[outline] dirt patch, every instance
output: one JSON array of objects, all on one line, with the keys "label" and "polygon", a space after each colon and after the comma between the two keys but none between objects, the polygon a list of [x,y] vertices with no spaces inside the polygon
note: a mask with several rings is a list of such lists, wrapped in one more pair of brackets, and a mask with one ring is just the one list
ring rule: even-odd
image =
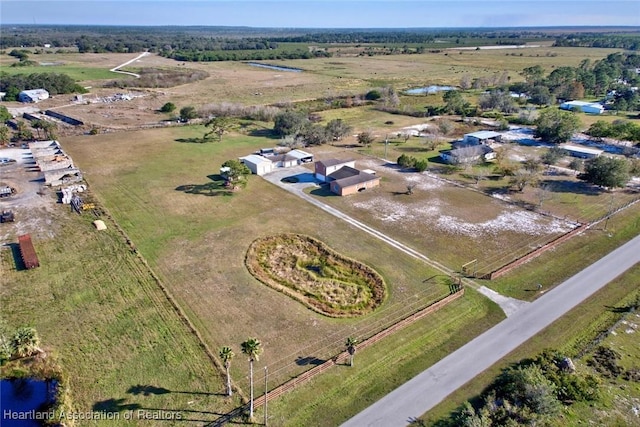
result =
[{"label": "dirt patch", "polygon": [[0,149],[0,157],[14,158],[16,162],[0,167],[0,186],[8,186],[16,190],[11,196],[0,199],[0,211],[7,210],[13,211],[16,222],[0,224],[0,244],[15,240],[19,234],[31,234],[37,239],[44,239],[54,237],[57,227],[54,219],[57,200],[57,193],[45,185],[43,175],[35,166],[30,150],[15,148]]},{"label": "dirt patch", "polygon": [[366,265],[344,257],[332,250],[321,242],[310,237],[296,234],[281,234],[256,240],[250,245],[246,258],[246,264],[251,274],[263,283],[296,299],[315,311],[331,317],[351,317],[371,312],[383,302],[386,296],[386,286],[381,276]]}]

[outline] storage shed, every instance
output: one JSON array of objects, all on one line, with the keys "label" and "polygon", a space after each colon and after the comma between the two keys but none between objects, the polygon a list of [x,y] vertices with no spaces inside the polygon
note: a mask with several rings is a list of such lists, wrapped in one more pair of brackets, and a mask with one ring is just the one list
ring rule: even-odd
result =
[{"label": "storage shed", "polygon": [[49,99],[49,92],[44,89],[34,89],[32,90],[25,90],[20,92],[17,99],[21,102],[30,103],[36,103],[42,100]]},{"label": "storage shed", "polygon": [[500,142],[503,134],[493,131],[476,131],[478,132],[469,133],[464,135],[463,142],[470,144],[487,144],[493,141]]},{"label": "storage shed", "polygon": [[568,101],[560,104],[560,109],[572,111],[581,111],[585,113],[592,114],[601,114],[605,110],[604,106],[598,103],[579,101]]},{"label": "storage shed", "polygon": [[562,144],[558,147],[568,152],[571,156],[585,159],[589,159],[593,158],[598,157],[604,152],[603,150],[587,147],[575,145],[567,144]]},{"label": "storage shed", "polygon": [[240,157],[241,162],[245,164],[251,171],[254,174],[261,176],[272,171],[274,167],[272,161],[263,156],[252,154],[251,155]]}]

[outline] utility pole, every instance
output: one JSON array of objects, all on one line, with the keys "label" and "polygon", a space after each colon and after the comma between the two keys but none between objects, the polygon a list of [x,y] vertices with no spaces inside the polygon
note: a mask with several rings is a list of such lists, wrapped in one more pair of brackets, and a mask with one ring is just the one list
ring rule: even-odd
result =
[{"label": "utility pole", "polygon": [[385,137],[385,144],[384,159],[387,160],[387,154],[388,138],[388,134],[386,134]]},{"label": "utility pole", "polygon": [[606,217],[604,227],[604,231],[608,230],[607,229],[608,222],[610,217],[613,213],[613,207],[614,195],[612,192],[611,194],[608,213]]},{"label": "utility pole", "polygon": [[267,426],[268,418],[267,406],[268,402],[268,370],[267,366],[264,367],[265,375],[265,390],[264,411],[264,425]]}]

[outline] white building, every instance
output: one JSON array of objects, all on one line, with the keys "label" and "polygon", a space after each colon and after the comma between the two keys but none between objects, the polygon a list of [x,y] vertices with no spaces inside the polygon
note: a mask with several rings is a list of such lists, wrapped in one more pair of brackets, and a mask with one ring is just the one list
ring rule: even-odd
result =
[{"label": "white building", "polygon": [[25,90],[19,93],[18,98],[20,102],[36,103],[42,100],[49,99],[49,93],[44,89],[34,89],[32,90]]},{"label": "white building", "polygon": [[469,133],[464,135],[463,142],[467,143],[476,144],[487,144],[492,141],[500,142],[503,134],[493,131],[476,131],[478,132]]},{"label": "white building", "polygon": [[250,169],[252,173],[260,176],[270,172],[274,170],[274,165],[272,161],[265,157],[255,154],[251,154],[251,155],[240,157],[240,161],[244,164]]},{"label": "white building", "polygon": [[305,163],[309,163],[313,162],[313,154],[298,149],[294,149],[286,153],[287,155],[296,159],[297,159],[298,164]]},{"label": "white building", "polygon": [[562,144],[558,147],[567,151],[571,156],[580,158],[589,159],[598,157],[605,151],[598,149],[581,146],[568,144]]},{"label": "white building", "polygon": [[598,103],[587,102],[581,101],[568,101],[560,104],[560,109],[572,111],[575,110],[590,114],[601,114],[605,109],[603,105]]}]

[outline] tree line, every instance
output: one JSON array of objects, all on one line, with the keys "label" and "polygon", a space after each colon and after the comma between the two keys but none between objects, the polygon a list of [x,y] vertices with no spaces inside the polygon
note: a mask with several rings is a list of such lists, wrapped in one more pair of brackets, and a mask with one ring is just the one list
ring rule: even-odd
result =
[{"label": "tree line", "polygon": [[66,74],[52,73],[42,73],[20,74],[10,75],[5,72],[0,72],[0,91],[5,92],[5,99],[14,101],[18,100],[18,96],[21,91],[41,88],[45,89],[52,95],[71,93],[84,93],[87,91]]},{"label": "tree line", "polygon": [[562,35],[557,37],[554,46],[561,47],[583,47],[606,48],[614,48],[630,50],[640,50],[640,35],[636,34],[615,34],[609,33],[605,34],[597,33],[573,33]]}]

